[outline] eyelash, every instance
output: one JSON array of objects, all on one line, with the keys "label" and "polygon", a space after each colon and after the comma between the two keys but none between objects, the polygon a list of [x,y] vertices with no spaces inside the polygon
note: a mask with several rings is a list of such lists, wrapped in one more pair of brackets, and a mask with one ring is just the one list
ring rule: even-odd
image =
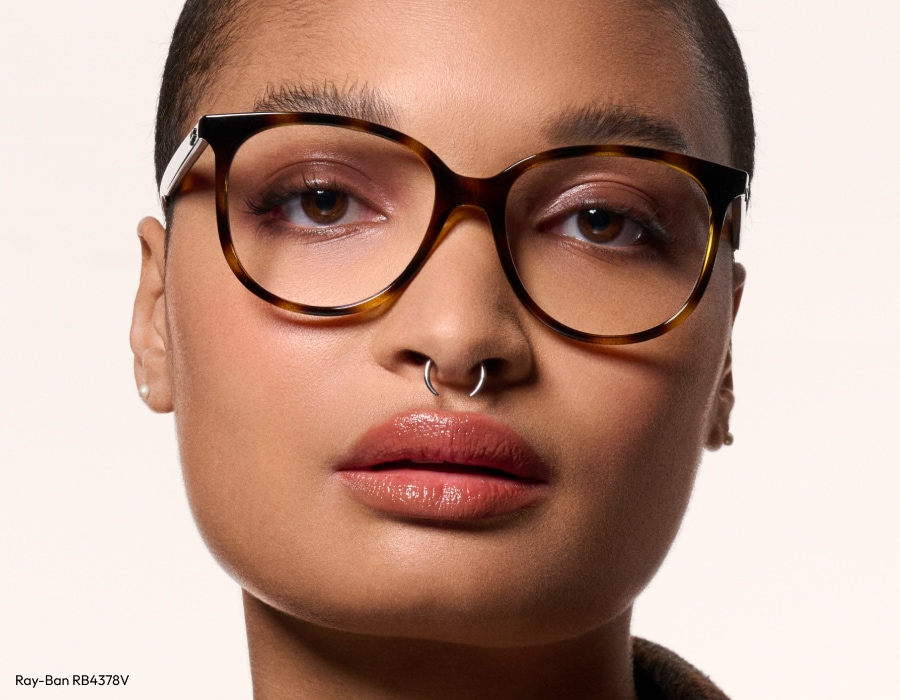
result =
[{"label": "eyelash", "polygon": [[[648,215],[643,213],[636,215],[634,207],[617,207],[585,197],[570,206],[566,206],[564,210],[552,216],[550,222],[557,224],[566,220],[582,211],[593,209],[600,209],[629,219],[641,228],[647,235],[641,239],[643,243],[649,243],[661,248],[673,243],[674,239],[667,231],[665,223],[660,220],[658,207]],[[546,224],[541,226],[542,229]]]},{"label": "eyelash", "polygon": [[321,180],[316,177],[309,181],[304,174],[303,181],[303,187],[292,187],[286,188],[275,186],[257,195],[255,199],[249,195],[244,199],[249,212],[257,216],[264,216],[276,208],[293,199],[315,190],[332,190],[340,192],[344,191],[336,180]]}]

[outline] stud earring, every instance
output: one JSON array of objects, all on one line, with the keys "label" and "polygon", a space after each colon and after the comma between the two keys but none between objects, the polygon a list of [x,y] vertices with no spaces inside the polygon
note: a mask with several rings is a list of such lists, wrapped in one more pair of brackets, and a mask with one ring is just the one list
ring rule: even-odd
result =
[{"label": "stud earring", "polygon": [[726,431],[726,433],[723,439],[723,443],[725,446],[729,446],[733,445],[734,441],[734,436],[730,431]]},{"label": "stud earring", "polygon": [[150,392],[150,388],[147,384],[143,384],[138,387],[138,392],[141,398],[145,401],[148,399]]}]

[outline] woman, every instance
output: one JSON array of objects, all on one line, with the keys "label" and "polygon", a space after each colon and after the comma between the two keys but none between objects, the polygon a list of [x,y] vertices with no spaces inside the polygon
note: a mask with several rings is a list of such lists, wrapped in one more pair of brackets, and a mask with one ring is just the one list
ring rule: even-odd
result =
[{"label": "woman", "polygon": [[702,451],[730,443],[730,336],[745,273],[733,260],[752,162],[753,130],[743,66],[727,21],[711,2],[481,2],[436,5],[405,0],[316,4],[264,0],[228,3],[188,2],[176,29],[161,92],[156,165],[167,221],[142,220],[143,268],[131,335],[139,393],[153,410],[175,412],[188,496],[199,528],[214,555],[243,588],[255,697],[469,698],[474,697],[724,697],[703,677],[668,651],[630,638],[631,606],[665,557],[683,516]]}]

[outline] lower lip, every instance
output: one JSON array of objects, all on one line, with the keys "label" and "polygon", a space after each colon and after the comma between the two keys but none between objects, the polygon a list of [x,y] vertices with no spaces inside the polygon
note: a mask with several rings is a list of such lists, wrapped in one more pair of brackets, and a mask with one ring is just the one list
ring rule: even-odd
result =
[{"label": "lower lip", "polygon": [[463,471],[445,471],[398,467],[394,469],[376,470],[361,469],[340,471],[335,474],[348,489],[351,497],[364,505],[388,514],[410,518],[450,521],[480,520],[506,515],[532,507],[545,498],[547,484]]}]

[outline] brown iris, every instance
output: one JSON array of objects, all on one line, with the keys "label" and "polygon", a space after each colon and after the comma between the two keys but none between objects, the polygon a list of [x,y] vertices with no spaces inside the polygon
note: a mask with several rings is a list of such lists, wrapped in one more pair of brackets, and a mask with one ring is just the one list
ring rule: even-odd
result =
[{"label": "brown iris", "polygon": [[334,190],[319,189],[305,192],[301,197],[301,205],[304,212],[312,221],[321,224],[327,224],[335,222],[345,214],[348,208],[349,202],[348,196],[344,193]]},{"label": "brown iris", "polygon": [[603,209],[588,209],[580,212],[577,216],[577,223],[579,231],[588,241],[599,243],[607,243],[616,239],[622,232],[624,225],[624,217]]}]

